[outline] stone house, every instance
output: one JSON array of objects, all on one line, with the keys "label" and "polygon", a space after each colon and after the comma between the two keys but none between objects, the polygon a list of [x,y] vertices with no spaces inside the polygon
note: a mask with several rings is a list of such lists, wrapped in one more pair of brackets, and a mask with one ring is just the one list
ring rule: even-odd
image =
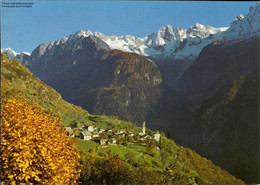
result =
[{"label": "stone house", "polygon": [[106,139],[100,138],[100,145],[104,145],[107,144],[108,139]]},{"label": "stone house", "polygon": [[147,135],[143,138],[147,139],[151,139],[153,138],[149,135]]},{"label": "stone house", "polygon": [[84,132],[80,133],[80,138],[81,138],[85,140],[91,140],[92,139],[92,135],[91,132],[85,131],[87,132]]},{"label": "stone house", "polygon": [[94,138],[99,137],[99,133],[97,132],[92,132],[92,137]]},{"label": "stone house", "polygon": [[94,130],[93,126],[88,126],[88,128],[87,128],[89,132],[95,131]]},{"label": "stone house", "polygon": [[114,138],[112,138],[110,142],[112,143],[110,144],[116,144],[116,139]]},{"label": "stone house", "polygon": [[141,132],[140,131],[139,136],[144,136],[144,134],[145,133]]},{"label": "stone house", "polygon": [[115,135],[118,135],[121,139],[121,137],[125,137],[126,134],[124,133],[118,133]]},{"label": "stone house", "polygon": [[101,128],[95,127],[94,126],[94,131],[98,132],[100,129]]},{"label": "stone house", "polygon": [[135,135],[131,132],[128,132],[128,136],[133,137]]},{"label": "stone house", "polygon": [[125,133],[125,130],[120,130],[119,129],[118,134],[122,134]]},{"label": "stone house", "polygon": [[155,141],[159,142],[160,140],[160,133],[158,131],[154,136]]}]

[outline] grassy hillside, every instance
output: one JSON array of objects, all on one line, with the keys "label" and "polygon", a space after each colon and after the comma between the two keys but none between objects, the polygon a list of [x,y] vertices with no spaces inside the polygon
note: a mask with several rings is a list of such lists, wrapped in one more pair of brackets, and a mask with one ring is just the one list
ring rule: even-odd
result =
[{"label": "grassy hillside", "polygon": [[[152,140],[142,142],[137,136],[125,141],[123,145],[119,144],[102,146],[92,141],[85,141],[75,138],[72,140],[77,140],[81,153],[82,171],[79,183],[110,184],[197,184],[243,184],[243,181],[237,179],[224,170],[216,166],[210,161],[200,156],[193,151],[186,148],[177,146],[173,140],[167,139],[162,133],[159,144]],[[47,109],[51,108],[56,115],[61,117],[64,125],[68,125],[74,120],[82,125],[91,123],[95,126],[117,130],[122,128],[126,128],[136,134],[141,131],[141,127],[135,127],[132,123],[119,120],[114,116],[108,117],[104,115],[99,116],[95,115],[91,115],[86,111],[78,107],[64,101],[58,93],[44,84],[37,78],[33,75],[20,63],[10,59],[2,53],[1,58],[1,91],[2,99],[15,98],[24,95],[26,100],[29,102],[36,100],[38,104]],[[147,133],[153,134],[155,133],[147,128]]]},{"label": "grassy hillside", "polygon": [[[120,159],[128,164],[137,171],[141,169],[148,172],[154,173],[155,176],[161,174],[157,178],[162,180],[156,183],[162,184],[166,183],[167,184],[195,184],[193,183],[202,184],[243,184],[243,181],[237,179],[226,171],[215,165],[210,161],[204,158],[197,154],[193,151],[187,148],[178,146],[172,141],[163,136],[161,141],[159,145],[161,150],[153,148],[151,154],[147,152],[149,145],[137,143],[128,144],[127,146],[117,145],[101,146],[94,142],[90,141],[84,141],[78,138],[78,145],[81,150],[86,152],[87,151],[92,150],[91,152],[87,152],[87,155],[94,155],[99,158],[106,158],[108,153],[110,152],[120,157]],[[129,160],[128,153],[131,153],[132,158]],[[89,173],[94,173],[90,169]],[[130,172],[127,169],[126,174]],[[134,181],[137,179],[131,179]],[[101,178],[106,178],[102,176]]]},{"label": "grassy hillside", "polygon": [[41,107],[48,109],[52,109],[54,113],[62,119],[63,125],[68,125],[72,122],[75,121],[80,124],[92,124],[106,128],[110,126],[111,127],[122,128],[132,124],[131,123],[118,120],[113,117],[91,115],[85,110],[78,106],[69,103],[63,100],[60,94],[58,93],[52,88],[46,85],[31,73],[24,65],[17,61],[10,59],[6,55],[1,53],[1,98],[6,99],[11,97],[16,98],[16,97],[25,96],[26,100],[30,102],[36,100]]}]

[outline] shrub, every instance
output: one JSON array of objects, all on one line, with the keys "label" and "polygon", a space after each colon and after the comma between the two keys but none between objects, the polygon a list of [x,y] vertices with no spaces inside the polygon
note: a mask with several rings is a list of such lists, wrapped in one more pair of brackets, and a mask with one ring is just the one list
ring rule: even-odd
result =
[{"label": "shrub", "polygon": [[51,111],[45,113],[40,106],[33,104],[29,104],[22,99],[11,99],[2,102],[1,109],[1,180],[6,184],[27,184],[31,183],[36,184],[75,184],[77,179],[79,178],[79,155],[74,147],[75,143],[67,137],[64,130],[60,126],[61,123],[59,119],[53,116]]}]

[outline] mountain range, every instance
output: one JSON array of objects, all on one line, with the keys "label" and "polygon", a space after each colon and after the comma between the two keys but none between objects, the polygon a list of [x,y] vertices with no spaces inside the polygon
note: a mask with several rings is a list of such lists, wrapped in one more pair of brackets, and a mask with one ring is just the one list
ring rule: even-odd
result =
[{"label": "mountain range", "polygon": [[[112,116],[117,116],[121,119],[139,124],[144,120],[148,121],[149,127],[171,133],[177,142],[194,148],[236,175],[250,183],[259,182],[258,171],[243,170],[252,165],[252,169],[258,169],[253,165],[255,161],[255,149],[251,142],[258,139],[257,134],[250,136],[250,132],[241,130],[242,126],[255,128],[257,122],[256,110],[252,112],[256,119],[251,120],[252,115],[245,113],[241,119],[237,120],[238,126],[229,117],[238,117],[243,114],[235,109],[239,107],[239,98],[243,99],[251,93],[255,93],[253,88],[244,88],[234,106],[221,105],[225,108],[224,115],[213,111],[221,93],[224,98],[232,92],[236,92],[240,90],[233,87],[233,91],[223,90],[243,76],[249,76],[258,70],[260,61],[259,51],[260,41],[260,3],[256,3],[245,16],[239,14],[228,27],[218,28],[196,24],[187,29],[179,28],[174,29],[169,25],[143,38],[128,35],[122,36],[107,36],[101,33],[81,30],[75,33],[51,42],[41,44],[35,48],[31,54],[25,52],[18,54],[9,48],[0,50],[13,59],[20,61],[36,76],[45,83],[59,92],[64,99],[87,110],[93,114],[104,114]],[[229,141],[228,132],[224,134],[208,124],[217,122],[218,128],[235,131],[236,140],[231,139],[233,146]],[[253,160],[242,161],[238,146],[241,141],[242,147],[253,146],[246,149],[250,152],[248,158]],[[242,165],[238,168],[234,163],[226,161],[228,151],[234,154],[234,160]],[[253,96],[253,101],[258,102],[257,96]],[[212,153],[209,151],[225,151],[227,152]],[[192,140],[193,136],[198,138],[198,142]],[[210,119],[204,119],[205,115],[209,115]],[[198,143],[205,146],[200,148]],[[198,135],[194,134],[195,129]],[[215,154],[220,154],[216,158]]]},{"label": "mountain range", "polygon": [[[80,30],[74,34],[59,39],[48,43],[40,44],[39,56],[45,55],[46,56],[51,56],[54,50],[58,48],[65,50],[70,50],[80,37],[87,37],[91,35],[98,37],[102,40],[112,49],[118,49],[127,52],[132,52],[144,56],[148,56],[156,58],[158,57],[162,58],[163,57],[175,59],[183,59],[188,58],[193,60],[196,59],[202,49],[207,45],[216,40],[237,40],[246,38],[255,35],[259,35],[260,22],[259,3],[257,3],[255,7],[250,7],[249,13],[244,16],[239,14],[230,25],[229,27],[216,28],[209,26],[202,25],[198,23],[193,25],[188,29],[181,28],[179,27],[175,29],[170,25],[161,28],[155,33],[153,33],[143,38],[136,37],[131,35],[117,36],[112,35],[108,36],[98,32],[93,33],[89,30],[84,31]],[[11,58],[15,58],[18,54],[10,49],[1,50]],[[20,54],[30,55],[25,52]]]}]

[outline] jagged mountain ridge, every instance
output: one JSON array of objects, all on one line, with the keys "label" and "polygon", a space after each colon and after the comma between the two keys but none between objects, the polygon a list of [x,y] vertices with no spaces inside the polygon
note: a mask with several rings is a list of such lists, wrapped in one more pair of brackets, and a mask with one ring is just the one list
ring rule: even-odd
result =
[{"label": "jagged mountain ridge", "polygon": [[5,54],[10,58],[14,60],[16,60],[22,62],[25,60],[23,58],[24,56],[29,57],[31,54],[27,52],[18,53],[13,50],[10,48],[3,48],[2,47],[1,52]]},{"label": "jagged mountain ridge", "polygon": [[44,45],[40,45],[32,52],[31,57],[31,63],[27,66],[35,75],[48,84],[52,83],[55,87],[56,78],[62,74],[66,76],[66,73],[73,73],[73,71],[81,70],[81,67],[85,69],[84,73],[88,73],[88,69],[92,68],[95,64],[96,59],[97,60],[108,51],[110,50],[109,46],[104,42],[98,38],[94,36],[90,35],[89,37],[85,37],[81,36],[77,39],[71,38],[70,39],[73,44],[60,40],[56,41],[57,43],[53,43],[54,46],[58,43],[57,47],[54,47],[49,51],[50,46],[45,44]]},{"label": "jagged mountain ridge", "polygon": [[214,42],[204,48],[197,59],[183,74],[176,84],[175,89],[181,94],[195,102],[200,103],[206,100],[212,96],[221,88],[235,79],[244,74],[249,73],[257,69],[260,63],[260,57],[259,53],[260,47],[260,37],[252,37],[249,39],[238,41],[232,41]]},{"label": "jagged mountain ridge", "polygon": [[[257,3],[255,7],[250,7],[249,13],[246,16],[238,15],[234,20],[229,27],[220,28],[216,28],[209,26],[205,26],[197,23],[193,25],[188,29],[180,28],[175,29],[170,25],[161,28],[155,33],[153,33],[143,38],[136,37],[131,35],[117,36],[112,35],[108,36],[98,32],[93,33],[89,30],[85,31],[81,30],[75,33],[52,42],[40,44],[41,45],[37,46],[41,48],[39,55],[45,55],[45,52],[51,54],[57,47],[65,50],[73,47],[74,43],[83,36],[86,37],[93,35],[101,39],[112,49],[119,49],[123,51],[136,53],[144,56],[158,58],[164,57],[176,59],[186,59],[195,60],[204,47],[214,41],[219,40],[238,40],[247,38],[251,36],[260,35],[260,3]],[[8,55],[4,50],[1,51]]]}]

